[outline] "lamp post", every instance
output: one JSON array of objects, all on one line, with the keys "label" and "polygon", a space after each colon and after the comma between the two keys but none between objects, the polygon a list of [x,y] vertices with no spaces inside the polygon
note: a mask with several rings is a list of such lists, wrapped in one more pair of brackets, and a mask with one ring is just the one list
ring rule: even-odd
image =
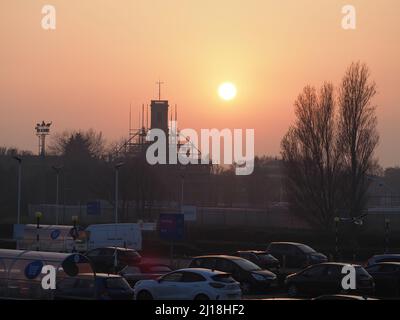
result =
[{"label": "lamp post", "polygon": [[[119,189],[119,169],[125,164],[122,162],[116,164],[114,168],[115,168],[115,238],[117,238],[116,232],[117,234],[118,214],[118,209]],[[115,242],[114,261],[114,271],[117,272],[118,263],[117,252],[117,245]]]},{"label": "lamp post", "polygon": [[21,184],[22,166],[22,158],[21,158],[17,156],[12,157],[18,162],[18,190],[17,209],[17,224],[20,224],[21,203]]},{"label": "lamp post", "polygon": [[115,224],[119,223],[118,222],[118,208],[119,190],[119,169],[125,164],[123,163],[122,162],[115,165]]},{"label": "lamp post", "polygon": [[338,230],[340,219],[339,217],[335,217],[334,222],[335,220],[335,250],[336,260],[340,259],[339,258],[339,237]]},{"label": "lamp post", "polygon": [[73,244],[73,248],[72,252],[75,253],[76,251],[76,246],[75,244],[76,240],[79,236],[79,234],[77,228],[78,216],[72,216],[73,226],[73,240],[74,240]]},{"label": "lamp post", "polygon": [[35,216],[36,216],[36,248],[37,251],[40,251],[40,237],[39,233],[40,225],[40,220],[42,216],[42,213],[40,212],[36,212]]},{"label": "lamp post", "polygon": [[183,174],[181,174],[181,197],[180,202],[181,212],[183,212],[184,198],[184,189],[185,179],[185,175]]},{"label": "lamp post", "polygon": [[385,253],[388,254],[390,249],[390,219],[386,218],[385,221]]},{"label": "lamp post", "polygon": [[56,167],[54,166],[52,167],[56,174],[56,225],[60,224],[59,223],[59,177],[61,170],[62,172],[63,166]]}]

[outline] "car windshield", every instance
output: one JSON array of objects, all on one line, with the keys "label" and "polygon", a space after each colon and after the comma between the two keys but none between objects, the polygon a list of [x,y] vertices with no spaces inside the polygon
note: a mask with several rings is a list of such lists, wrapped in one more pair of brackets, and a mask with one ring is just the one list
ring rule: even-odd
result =
[{"label": "car windshield", "polygon": [[306,245],[302,245],[304,244],[300,245],[297,247],[301,248],[299,249],[305,253],[309,254],[312,253],[316,253],[316,251],[312,248]]},{"label": "car windshield", "polygon": [[167,266],[163,266],[161,265],[159,266],[152,266],[148,268],[149,272],[160,272],[165,273],[173,271]]},{"label": "car windshield", "polygon": [[217,274],[219,275],[212,276],[212,278],[214,281],[226,283],[232,283],[236,281],[231,277],[231,275],[230,274]]},{"label": "car windshield", "polygon": [[127,259],[134,260],[140,260],[141,257],[139,253],[135,251],[122,251],[119,253],[120,257]]},{"label": "car windshield", "polygon": [[247,260],[243,259],[235,259],[234,261],[238,266],[247,271],[257,271],[261,270],[261,268],[255,264]]},{"label": "car windshield", "polygon": [[271,255],[263,253],[264,254],[257,254],[257,257],[262,261],[268,261],[272,259]]},{"label": "car windshield", "polygon": [[108,289],[114,289],[123,290],[130,289],[130,287],[127,281],[123,278],[115,277],[117,278],[108,278],[106,281],[106,285]]},{"label": "car windshield", "polygon": [[364,275],[369,276],[369,273],[362,267],[358,267],[354,268],[356,269],[356,274],[359,275]]}]

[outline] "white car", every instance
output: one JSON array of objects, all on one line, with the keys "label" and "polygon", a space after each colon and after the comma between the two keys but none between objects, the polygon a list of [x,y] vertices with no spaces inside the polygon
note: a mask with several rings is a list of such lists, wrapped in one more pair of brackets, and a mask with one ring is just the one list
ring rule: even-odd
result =
[{"label": "white car", "polygon": [[243,296],[240,288],[240,284],[233,279],[230,274],[222,272],[205,269],[199,269],[191,268],[189,269],[183,269],[172,272],[165,275],[156,280],[143,280],[136,283],[134,290],[136,300],[224,300],[240,300]]}]

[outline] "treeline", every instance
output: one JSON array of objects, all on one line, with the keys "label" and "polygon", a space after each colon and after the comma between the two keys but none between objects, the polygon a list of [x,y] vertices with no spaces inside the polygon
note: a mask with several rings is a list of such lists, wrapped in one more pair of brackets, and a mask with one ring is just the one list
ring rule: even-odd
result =
[{"label": "treeline", "polygon": [[22,218],[26,219],[29,204],[56,204],[57,172],[59,173],[59,205],[85,205],[92,200],[104,200],[114,207],[115,199],[115,165],[121,162],[125,163],[119,170],[119,202],[121,217],[129,217],[127,213],[135,210],[136,216],[145,220],[154,206],[179,206],[182,197],[181,174],[185,171],[183,202],[188,205],[236,207],[267,207],[272,203],[284,200],[282,164],[279,159],[268,157],[256,157],[254,174],[250,176],[236,176],[233,167],[210,166],[210,170],[184,170],[180,167],[163,166],[153,167],[148,164],[144,154],[133,154],[128,152],[115,157],[115,143],[108,145],[101,133],[90,130],[82,131],[63,132],[52,137],[46,157],[35,156],[28,152],[4,148],[0,148],[0,223],[15,222],[17,209],[18,162],[14,159],[15,155],[22,159]]}]

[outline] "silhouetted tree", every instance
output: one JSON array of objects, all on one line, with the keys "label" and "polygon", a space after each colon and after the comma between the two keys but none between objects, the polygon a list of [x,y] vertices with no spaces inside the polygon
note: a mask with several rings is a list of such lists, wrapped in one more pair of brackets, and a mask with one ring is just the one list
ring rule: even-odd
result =
[{"label": "silhouetted tree", "polygon": [[282,156],[287,176],[287,186],[289,198],[294,210],[301,214],[312,223],[329,228],[336,212],[338,192],[337,188],[341,159],[336,146],[335,135],[336,131],[334,117],[334,92],[333,85],[326,82],[318,94],[315,88],[309,86],[304,89],[295,102],[295,111],[297,119],[295,125],[291,126],[288,132],[282,141]]},{"label": "silhouetted tree", "polygon": [[346,204],[349,209],[350,216],[357,216],[361,214],[364,209],[367,202],[367,191],[369,183],[367,175],[373,171],[377,164],[376,160],[374,160],[374,153],[379,141],[379,136],[377,130],[376,106],[372,105],[371,102],[376,93],[376,87],[375,83],[370,81],[370,75],[368,67],[364,64],[354,63],[347,70],[340,87],[338,100],[339,106],[339,129],[338,144],[345,166],[346,183],[344,185],[346,197]]},{"label": "silhouetted tree", "polygon": [[[334,215],[346,213],[354,217],[361,214],[367,203],[367,191],[369,183],[368,175],[376,173],[379,167],[374,157],[374,152],[379,140],[377,129],[376,107],[371,105],[371,101],[376,93],[375,84],[369,80],[369,71],[366,65],[354,62],[347,70],[335,100],[334,90],[332,84],[324,84],[318,95],[314,88],[306,87],[295,103],[296,123],[291,127],[282,141],[282,155],[285,165],[287,176],[287,191],[294,209],[306,217],[322,226],[329,228],[332,224]],[[338,111],[334,112],[337,100]]]}]

